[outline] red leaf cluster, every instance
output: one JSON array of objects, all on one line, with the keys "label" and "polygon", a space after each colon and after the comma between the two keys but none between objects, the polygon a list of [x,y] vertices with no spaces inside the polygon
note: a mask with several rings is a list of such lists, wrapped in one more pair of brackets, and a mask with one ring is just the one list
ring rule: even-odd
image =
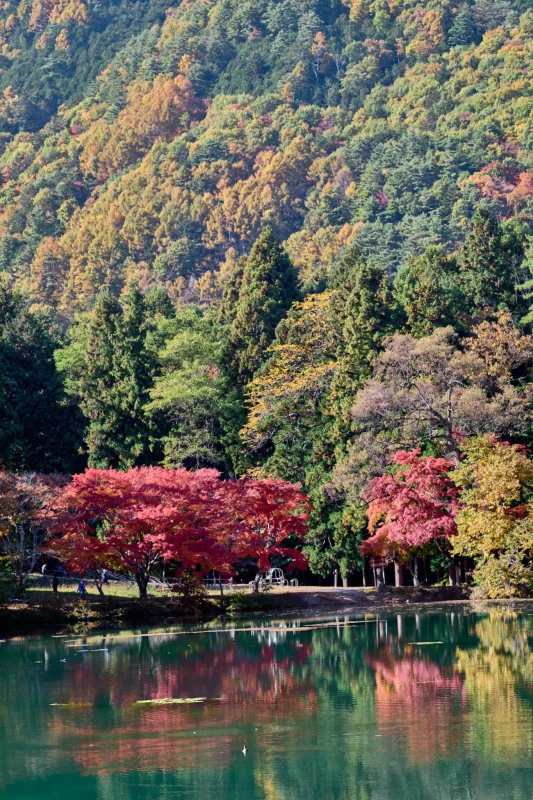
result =
[{"label": "red leaf cluster", "polygon": [[419,448],[409,452],[401,450],[394,455],[391,462],[399,469],[393,474],[386,474],[371,481],[365,497],[369,505],[367,511],[370,532],[374,534],[360,546],[363,554],[385,555],[393,551],[405,552],[428,543],[435,539],[450,537],[456,533],[454,515],[457,505],[458,490],[447,475],[454,468],[454,463],[443,458],[421,457]]},{"label": "red leaf cluster", "polygon": [[217,470],[204,469],[193,472],[151,467],[133,469],[126,472],[92,469],[75,476],[57,499],[49,550],[65,560],[73,569],[81,571],[106,567],[137,577],[149,575],[155,566],[170,562],[204,572],[213,568],[224,574],[231,573],[235,564],[245,558],[255,558],[262,569],[268,568],[271,555],[280,554],[290,557],[295,565],[304,566],[305,560],[300,552],[283,545],[290,535],[302,540],[306,527],[308,500],[296,487],[283,481],[265,480],[221,480]]}]

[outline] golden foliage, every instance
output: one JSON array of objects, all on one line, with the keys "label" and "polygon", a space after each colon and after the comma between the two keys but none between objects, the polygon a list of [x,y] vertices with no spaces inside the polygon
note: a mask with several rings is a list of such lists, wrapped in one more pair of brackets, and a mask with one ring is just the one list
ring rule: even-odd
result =
[{"label": "golden foliage", "polygon": [[248,387],[248,393],[250,410],[247,422],[242,431],[242,436],[253,449],[261,446],[272,434],[271,423],[275,422],[274,416],[283,408],[288,415],[293,414],[296,405],[301,404],[311,412],[316,409],[325,391],[329,386],[336,367],[335,357],[337,340],[333,327],[331,310],[332,292],[326,292],[315,295],[308,295],[303,302],[293,305],[287,321],[287,332],[282,343],[274,344],[270,349],[271,357],[264,367]]},{"label": "golden foliage", "polygon": [[488,598],[523,594],[533,577],[530,564],[533,553],[533,511],[529,499],[533,485],[533,463],[521,447],[497,442],[491,435],[470,440],[464,447],[465,459],[453,474],[453,480],[460,489],[461,508],[456,517],[458,533],[452,538],[453,553],[479,559],[474,576]]}]

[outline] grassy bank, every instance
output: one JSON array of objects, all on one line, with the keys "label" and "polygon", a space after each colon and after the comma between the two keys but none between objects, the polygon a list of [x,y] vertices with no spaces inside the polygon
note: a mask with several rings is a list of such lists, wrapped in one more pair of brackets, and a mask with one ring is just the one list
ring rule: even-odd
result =
[{"label": "grassy bank", "polygon": [[[0,606],[0,636],[7,636],[91,627],[126,627],[138,625],[151,625],[163,620],[170,625],[193,619],[208,619],[221,614],[220,597],[213,593],[198,604],[172,596],[151,596],[143,601],[133,596],[128,586],[102,597],[90,588],[88,595],[83,600],[73,591],[65,589],[54,595],[51,591],[33,589],[28,591],[25,599]],[[468,599],[468,591],[459,587],[388,588],[384,593],[368,588],[335,589],[331,587],[301,587],[297,589],[277,589],[257,595],[247,592],[234,592],[225,598],[227,612],[233,614],[259,612],[263,613],[317,609],[345,611],[372,609],[389,610],[410,604],[441,603]]]}]

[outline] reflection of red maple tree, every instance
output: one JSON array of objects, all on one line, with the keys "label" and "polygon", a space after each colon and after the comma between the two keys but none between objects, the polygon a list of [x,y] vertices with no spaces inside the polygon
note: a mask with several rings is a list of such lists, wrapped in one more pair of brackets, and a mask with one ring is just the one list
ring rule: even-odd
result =
[{"label": "reflection of red maple tree", "polygon": [[395,656],[390,650],[377,657],[368,657],[367,661],[374,671],[376,684],[376,715],[379,728],[396,739],[400,737],[407,739],[411,760],[415,763],[436,761],[438,757],[455,751],[461,738],[457,732],[457,726],[451,723],[454,719],[462,724],[465,699],[461,678],[455,670],[448,675],[435,663],[413,655]]},{"label": "reflection of red maple tree", "polygon": [[[137,768],[172,770],[194,765],[198,756],[207,757],[212,748],[217,747],[217,764],[221,754],[229,757],[232,738],[217,735],[212,740],[204,736],[211,731],[241,725],[262,725],[279,716],[287,720],[311,713],[316,705],[316,695],[308,680],[299,676],[297,668],[308,660],[312,646],[310,642],[303,646],[285,645],[282,651],[271,645],[254,643],[252,649],[229,640],[225,634],[220,646],[186,655],[175,664],[152,660],[148,651],[146,660],[140,659],[141,675],[137,669],[127,681],[121,668],[105,671],[102,660],[80,663],[65,675],[61,688],[61,701],[79,703],[79,725],[72,724],[72,712],[67,725],[58,711],[51,725],[54,738],[77,737],[76,761],[85,774],[104,773],[128,767],[134,759]],[[93,706],[112,706],[116,721],[112,733],[112,748],[100,740],[95,742],[87,732],[87,723],[98,709]],[[134,705],[137,699],[159,699],[207,696],[207,702],[195,705]],[[102,684],[107,688],[103,697]]]}]

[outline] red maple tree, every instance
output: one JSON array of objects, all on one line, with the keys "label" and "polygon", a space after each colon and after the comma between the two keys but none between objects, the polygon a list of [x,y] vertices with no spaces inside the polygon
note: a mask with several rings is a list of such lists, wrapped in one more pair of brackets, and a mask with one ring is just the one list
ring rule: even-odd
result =
[{"label": "red maple tree", "polygon": [[371,537],[363,542],[360,549],[363,554],[395,556],[405,561],[410,551],[432,542],[450,538],[456,531],[454,513],[456,509],[458,489],[453,486],[448,474],[454,467],[454,463],[446,459],[429,456],[421,457],[419,448],[409,452],[400,450],[390,459],[395,468],[392,474],[385,474],[371,481],[364,497],[368,503],[367,516]]},{"label": "red maple tree", "polygon": [[277,556],[293,568],[305,569],[308,561],[294,545],[302,542],[307,529],[307,522],[310,505],[308,498],[294,485],[286,481],[270,479],[261,480],[245,479],[226,481],[224,488],[225,501],[233,518],[232,524],[226,527],[223,534],[224,545],[233,563],[247,559],[254,559],[257,564],[257,572],[254,587],[257,592],[261,574],[272,566],[272,558]]},{"label": "red maple tree", "polygon": [[290,558],[296,565],[305,566],[305,560],[300,552],[283,544],[291,536],[302,539],[306,526],[307,499],[297,488],[283,481],[232,480],[222,481],[217,470],[203,469],[193,472],[152,467],[132,469],[126,472],[92,469],[74,477],[58,497],[48,550],[65,560],[72,569],[82,571],[108,568],[132,577],[137,583],[141,597],[146,597],[149,579],[164,564],[171,562],[181,569],[192,569],[202,574],[212,569],[227,575],[232,573],[235,565],[246,558],[256,559],[260,570],[268,567],[272,554]]},{"label": "red maple tree", "polygon": [[175,562],[185,568],[229,571],[231,567],[219,538],[224,519],[219,500],[219,473],[215,470],[188,471],[184,469],[170,470],[158,467],[132,469],[126,472],[92,469],[75,476],[58,499],[53,531],[55,538],[49,549],[60,555],[75,569],[102,567],[113,569],[135,578],[141,597],[145,597],[150,576],[164,563]]}]

